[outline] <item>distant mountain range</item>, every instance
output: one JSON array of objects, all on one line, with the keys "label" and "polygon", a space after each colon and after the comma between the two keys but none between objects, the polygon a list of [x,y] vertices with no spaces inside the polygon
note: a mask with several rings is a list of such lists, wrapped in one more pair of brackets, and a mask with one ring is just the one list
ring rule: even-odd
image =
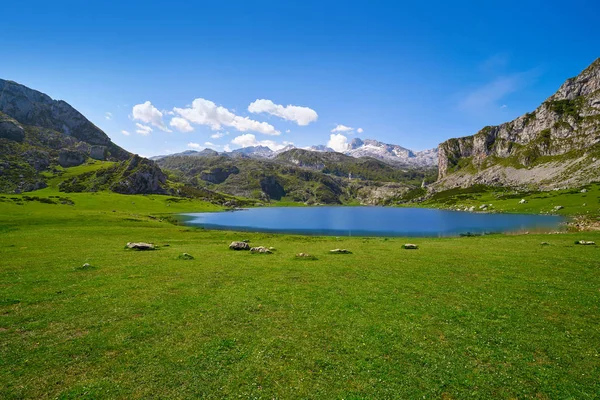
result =
[{"label": "distant mountain range", "polygon": [[[398,145],[384,143],[371,139],[363,139],[356,138],[350,144],[348,150],[341,153],[355,158],[370,157],[398,166],[415,167],[432,167],[436,166],[438,162],[437,153],[437,148],[416,152]],[[244,157],[262,159],[273,159],[279,155],[297,148],[293,145],[289,145],[279,150],[275,151],[265,146],[254,146],[246,147],[227,152],[220,153],[210,149],[199,151],[188,150],[183,152],[169,155],[170,156],[183,156],[200,157],[210,155],[223,155],[233,157]],[[315,152],[335,152],[335,150],[323,145],[318,145],[303,149]],[[149,158],[153,160],[159,160],[168,156],[166,154]]]}]

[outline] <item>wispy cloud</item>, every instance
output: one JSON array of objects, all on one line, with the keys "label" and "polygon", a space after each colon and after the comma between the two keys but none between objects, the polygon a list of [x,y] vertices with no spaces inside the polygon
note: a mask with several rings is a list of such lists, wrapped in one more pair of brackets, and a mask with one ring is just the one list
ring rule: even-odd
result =
[{"label": "wispy cloud", "polygon": [[112,119],[112,113],[108,112],[106,112],[105,115],[105,119],[110,120]]},{"label": "wispy cloud", "polygon": [[459,103],[459,108],[465,111],[473,112],[474,111],[481,111],[490,108],[496,108],[500,107],[499,102],[508,95],[522,89],[536,81],[540,73],[538,69],[532,69],[532,70],[500,76],[466,94]]}]

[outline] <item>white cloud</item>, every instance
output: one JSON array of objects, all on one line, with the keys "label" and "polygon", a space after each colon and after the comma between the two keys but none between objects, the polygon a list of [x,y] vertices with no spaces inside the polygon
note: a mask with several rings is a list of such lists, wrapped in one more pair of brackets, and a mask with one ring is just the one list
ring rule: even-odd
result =
[{"label": "white cloud", "polygon": [[227,144],[225,145],[224,145],[223,149],[225,152],[229,152],[231,151],[231,147]]},{"label": "white cloud", "polygon": [[218,145],[213,144],[215,143],[210,142],[205,142],[204,144],[205,146],[216,147],[221,147]]},{"label": "white cloud", "polygon": [[318,118],[318,114],[313,109],[306,107],[290,105],[286,106],[275,104],[273,101],[265,99],[257,99],[248,106],[248,111],[252,113],[267,113],[281,118],[286,120],[295,122],[301,126],[305,126],[312,122],[316,121]]},{"label": "white cloud", "polygon": [[359,134],[364,132],[363,128],[358,128],[357,130],[357,134],[358,132]]},{"label": "white cloud", "polygon": [[241,147],[260,146],[265,146],[270,148],[271,150],[276,151],[281,149],[285,147],[286,145],[293,144],[292,142],[285,142],[282,144],[277,143],[271,140],[266,140],[258,141],[255,136],[256,135],[250,134],[246,134],[236,137],[230,142]]},{"label": "white cloud", "polygon": [[349,146],[347,137],[341,134],[331,134],[327,146],[338,152],[343,152],[347,150],[348,150]]},{"label": "white cloud", "polygon": [[105,117],[107,120],[111,120],[112,118],[112,113],[108,112],[105,113]]},{"label": "white cloud", "polygon": [[354,130],[354,128],[339,124],[335,128],[331,130],[332,133],[341,132],[349,132]]},{"label": "white cloud", "polygon": [[132,112],[133,119],[152,125],[166,132],[171,132],[166,126],[162,120],[163,113],[159,111],[156,107],[155,108],[149,100],[144,103],[135,105]]},{"label": "white cloud", "polygon": [[201,149],[202,147],[199,143],[189,142],[187,145],[187,147],[195,149]]},{"label": "white cloud", "polygon": [[286,133],[291,133],[291,131],[292,130],[288,129],[287,128]]},{"label": "white cloud", "polygon": [[186,119],[178,117],[173,117],[170,122],[170,126],[174,127],[176,129],[181,132],[190,132],[194,130],[194,129]]},{"label": "white cloud", "polygon": [[280,133],[275,127],[265,122],[254,121],[249,118],[236,115],[224,107],[218,106],[213,102],[202,98],[197,98],[192,103],[191,107],[185,108],[173,108],[174,112],[189,121],[196,124],[209,126],[214,130],[220,130],[223,126],[232,127],[241,132],[251,131],[268,135],[279,135]]},{"label": "white cloud", "polygon": [[222,132],[218,132],[210,136],[213,139],[218,139],[224,137],[224,136],[229,134],[229,132],[224,133]]},{"label": "white cloud", "polygon": [[121,133],[126,136],[129,136],[130,134],[131,133],[126,130],[122,130]]},{"label": "white cloud", "polygon": [[149,126],[138,123],[136,123],[137,128],[136,132],[144,136],[148,135],[154,130]]}]

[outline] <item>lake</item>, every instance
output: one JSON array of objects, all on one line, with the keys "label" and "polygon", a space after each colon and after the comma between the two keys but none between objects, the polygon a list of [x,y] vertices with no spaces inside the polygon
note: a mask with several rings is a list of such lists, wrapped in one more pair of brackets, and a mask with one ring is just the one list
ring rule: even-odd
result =
[{"label": "lake", "polygon": [[308,235],[358,236],[457,236],[463,234],[477,234],[556,230],[565,219],[558,216],[515,214],[474,213],[422,208],[403,208],[358,206],[360,207],[328,206],[326,207],[270,207],[220,212],[183,214],[186,225],[202,227],[209,229],[221,229],[241,231],[285,233],[292,233]]}]

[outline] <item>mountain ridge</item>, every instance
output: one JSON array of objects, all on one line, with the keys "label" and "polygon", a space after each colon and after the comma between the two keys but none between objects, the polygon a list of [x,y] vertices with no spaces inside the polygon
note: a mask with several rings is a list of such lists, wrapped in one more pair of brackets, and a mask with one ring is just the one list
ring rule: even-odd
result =
[{"label": "mountain ridge", "polygon": [[495,126],[486,126],[474,135],[445,140],[438,147],[438,163],[439,179],[435,186],[442,188],[464,187],[476,184],[533,187],[548,189],[564,186],[576,186],[600,179],[599,173],[600,165],[600,57],[578,75],[565,81],[555,93],[542,102],[538,108],[511,121]]}]

